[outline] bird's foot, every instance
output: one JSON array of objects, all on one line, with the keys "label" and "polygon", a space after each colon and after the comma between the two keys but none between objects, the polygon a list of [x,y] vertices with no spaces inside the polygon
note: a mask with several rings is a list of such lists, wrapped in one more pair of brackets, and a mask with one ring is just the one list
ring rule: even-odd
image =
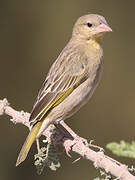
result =
[{"label": "bird's foot", "polygon": [[55,125],[55,126],[60,132],[63,136],[64,137],[68,139],[74,140],[72,139],[74,139],[72,135],[68,132],[68,130],[63,127],[62,124],[61,125],[59,121],[56,121],[54,125]]}]

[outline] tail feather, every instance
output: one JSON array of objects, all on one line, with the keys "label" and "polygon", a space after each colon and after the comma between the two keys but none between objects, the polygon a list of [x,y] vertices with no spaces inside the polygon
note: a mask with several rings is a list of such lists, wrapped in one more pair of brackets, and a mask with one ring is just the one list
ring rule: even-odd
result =
[{"label": "tail feather", "polygon": [[44,121],[41,121],[37,122],[37,123],[31,130],[27,138],[26,139],[26,140],[23,145],[21,150],[17,159],[16,166],[17,166],[25,160],[30,149],[38,134],[40,129],[43,122]]}]

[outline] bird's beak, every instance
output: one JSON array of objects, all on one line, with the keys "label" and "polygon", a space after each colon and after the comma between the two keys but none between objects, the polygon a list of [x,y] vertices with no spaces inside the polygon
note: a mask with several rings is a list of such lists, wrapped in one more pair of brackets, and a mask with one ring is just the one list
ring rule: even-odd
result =
[{"label": "bird's beak", "polygon": [[95,34],[108,32],[112,32],[112,30],[109,26],[108,24],[103,23],[101,24],[100,25],[96,27],[94,35]]}]

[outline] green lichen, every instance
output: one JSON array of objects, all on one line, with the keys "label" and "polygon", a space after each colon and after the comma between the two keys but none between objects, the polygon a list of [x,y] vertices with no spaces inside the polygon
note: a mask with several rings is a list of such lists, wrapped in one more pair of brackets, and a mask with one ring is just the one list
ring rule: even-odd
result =
[{"label": "green lichen", "polygon": [[37,153],[34,157],[35,161],[35,163],[34,163],[37,169],[37,173],[40,175],[43,171],[45,167],[49,167],[52,171],[55,171],[61,166],[59,160],[58,155],[53,144],[49,143],[48,143],[46,147],[42,147],[38,153],[38,155]]}]

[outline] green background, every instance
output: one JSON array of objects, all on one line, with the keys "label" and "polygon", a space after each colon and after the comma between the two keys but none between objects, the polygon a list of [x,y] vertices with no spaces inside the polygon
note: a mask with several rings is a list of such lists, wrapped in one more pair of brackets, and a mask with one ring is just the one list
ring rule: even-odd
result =
[{"label": "green background", "polygon": [[[38,92],[45,77],[52,63],[57,57],[70,38],[73,25],[77,18],[82,15],[90,13],[95,13],[103,15],[107,20],[114,32],[106,34],[103,42],[104,52],[104,72],[100,83],[90,102],[71,118],[66,121],[73,130],[81,136],[89,140],[94,139],[96,144],[103,147],[109,142],[123,140],[130,141],[134,140],[135,134],[135,44],[135,1],[117,0],[61,0],[57,1],[51,0],[31,0],[27,1],[9,0],[0,0],[0,99],[6,98],[16,110],[22,110],[30,112]],[[81,160],[72,165],[72,161],[79,156],[72,155],[72,160],[64,154],[60,156],[62,167],[54,173],[46,168],[41,176],[37,176],[33,161],[33,155],[37,148],[34,144],[27,159],[23,164],[16,168],[15,165],[16,159],[22,145],[28,133],[28,129],[20,124],[15,125],[9,121],[9,116],[0,116],[0,180],[17,180],[30,179],[34,180],[38,179],[42,180],[44,179],[55,180],[62,179],[66,180],[77,179],[92,179],[98,174],[90,161]],[[122,162],[131,165],[135,165],[135,161],[124,158],[116,158]],[[110,152],[106,151],[107,154],[112,156]]]}]

